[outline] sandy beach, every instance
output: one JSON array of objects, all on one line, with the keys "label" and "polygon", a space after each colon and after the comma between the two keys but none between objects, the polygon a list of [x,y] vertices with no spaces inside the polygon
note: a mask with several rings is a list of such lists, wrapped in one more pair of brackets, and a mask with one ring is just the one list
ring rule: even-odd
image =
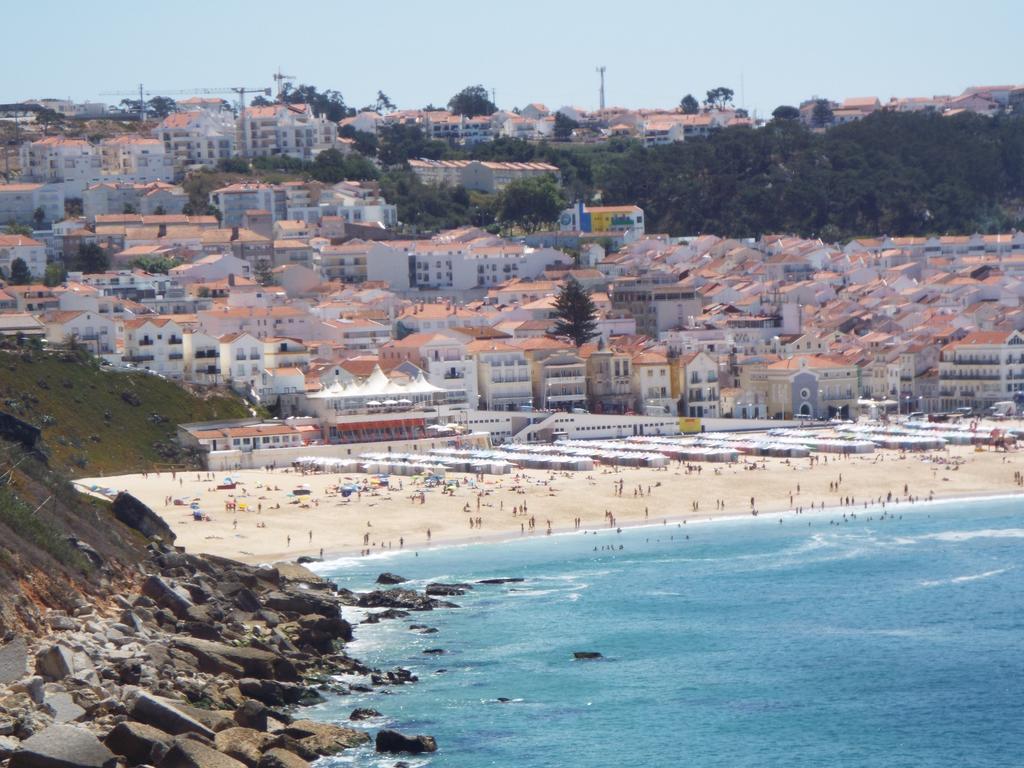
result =
[{"label": "sandy beach", "polygon": [[[921,500],[1024,492],[1014,474],[1024,470],[1024,453],[979,451],[969,446],[951,446],[947,450],[907,454],[882,449],[868,456],[820,456],[814,459],[747,459],[734,464],[672,464],[666,469],[632,468],[596,468],[591,472],[568,473],[531,470],[500,476],[449,473],[448,479],[459,479],[458,487],[445,494],[440,487],[426,488],[418,477],[391,477],[390,488],[380,487],[343,497],[335,490],[340,483],[367,481],[368,475],[339,473],[307,474],[288,469],[234,471],[229,476],[239,483],[234,490],[217,490],[224,473],[152,473],[81,479],[77,485],[129,491],[166,519],[188,551],[209,553],[255,563],[309,556],[347,555],[386,549],[416,549],[459,542],[545,536],[549,532],[604,529],[651,523],[750,515],[753,507],[759,515],[774,514],[785,520],[796,508],[851,506],[863,509],[864,503],[911,496]],[[195,500],[206,519],[195,521],[189,505]],[[293,497],[292,490],[307,485],[310,494]]]}]

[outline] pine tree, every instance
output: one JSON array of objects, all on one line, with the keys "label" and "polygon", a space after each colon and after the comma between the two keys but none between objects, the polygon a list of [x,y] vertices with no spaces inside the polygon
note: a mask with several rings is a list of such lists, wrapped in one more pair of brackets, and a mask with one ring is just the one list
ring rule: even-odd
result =
[{"label": "pine tree", "polygon": [[259,258],[255,263],[253,271],[256,282],[263,286],[268,286],[272,284],[274,280],[272,270],[272,264],[267,258]]},{"label": "pine tree", "polygon": [[26,262],[22,258],[18,257],[11,262],[10,269],[10,284],[15,285],[26,285],[32,282],[32,276]]},{"label": "pine tree", "polygon": [[589,292],[575,280],[570,279],[558,294],[555,304],[555,321],[553,332],[555,336],[564,337],[573,342],[574,346],[579,347],[599,334],[597,330],[597,310]]}]

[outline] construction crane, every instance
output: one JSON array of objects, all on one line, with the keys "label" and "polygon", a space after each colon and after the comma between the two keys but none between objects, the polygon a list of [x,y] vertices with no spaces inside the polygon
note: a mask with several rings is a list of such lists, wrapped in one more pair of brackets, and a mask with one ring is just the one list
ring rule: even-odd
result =
[{"label": "construction crane", "polygon": [[276,97],[279,102],[283,101],[284,95],[285,83],[294,80],[295,76],[283,74],[279,65],[277,72],[272,76],[277,85],[276,87],[277,93]]},{"label": "construction crane", "polygon": [[233,93],[238,95],[240,113],[244,116],[246,94],[259,93],[268,97],[272,95],[272,89],[265,87],[242,87],[202,88],[169,90],[148,90],[140,83],[137,91],[106,91],[100,95],[119,96],[138,96],[138,111],[140,121],[144,121],[146,116],[146,97],[185,95],[219,95]]}]

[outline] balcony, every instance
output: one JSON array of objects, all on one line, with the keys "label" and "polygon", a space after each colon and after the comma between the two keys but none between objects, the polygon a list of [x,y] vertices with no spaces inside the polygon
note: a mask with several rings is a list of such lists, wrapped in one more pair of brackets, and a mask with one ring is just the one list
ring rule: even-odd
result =
[{"label": "balcony", "polygon": [[174,353],[169,353],[168,358],[171,360],[183,360],[183,353],[179,352],[172,352]]},{"label": "balcony", "polygon": [[144,339],[139,340],[138,345],[141,346],[151,346],[155,343],[152,339],[146,338],[142,338]]},{"label": "balcony", "polygon": [[175,337],[173,336],[168,339],[167,343],[170,345],[181,345],[183,342],[181,338]]},{"label": "balcony", "polygon": [[150,354],[139,354],[135,355],[129,355],[125,358],[128,362],[135,363],[139,363],[150,362],[154,360],[154,356]]}]

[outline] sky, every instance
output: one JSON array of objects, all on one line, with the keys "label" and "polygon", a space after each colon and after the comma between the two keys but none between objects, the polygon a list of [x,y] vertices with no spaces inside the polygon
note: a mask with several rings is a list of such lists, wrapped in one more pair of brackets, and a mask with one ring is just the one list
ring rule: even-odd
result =
[{"label": "sky", "polygon": [[689,92],[702,101],[707,90],[721,85],[734,89],[736,105],[765,116],[780,104],[796,104],[811,97],[844,98],[957,94],[967,86],[1024,83],[1024,63],[1015,40],[1024,25],[1024,3],[1019,0],[830,0],[675,0],[629,2],[536,0],[459,2],[307,0],[301,3],[261,0],[179,0],[173,4],[126,0],[11,2],[4,11],[6,34],[0,53],[0,103],[47,97],[118,102],[122,96],[100,96],[102,92],[136,89],[141,81],[152,92],[198,88],[271,87],[278,67],[299,82],[340,91],[349,107],[372,105],[380,89],[401,109],[443,104],[466,85],[484,84],[504,110],[540,101],[552,109],[570,103],[590,110],[598,106],[598,64],[606,67],[606,104],[627,107],[673,107]]}]

